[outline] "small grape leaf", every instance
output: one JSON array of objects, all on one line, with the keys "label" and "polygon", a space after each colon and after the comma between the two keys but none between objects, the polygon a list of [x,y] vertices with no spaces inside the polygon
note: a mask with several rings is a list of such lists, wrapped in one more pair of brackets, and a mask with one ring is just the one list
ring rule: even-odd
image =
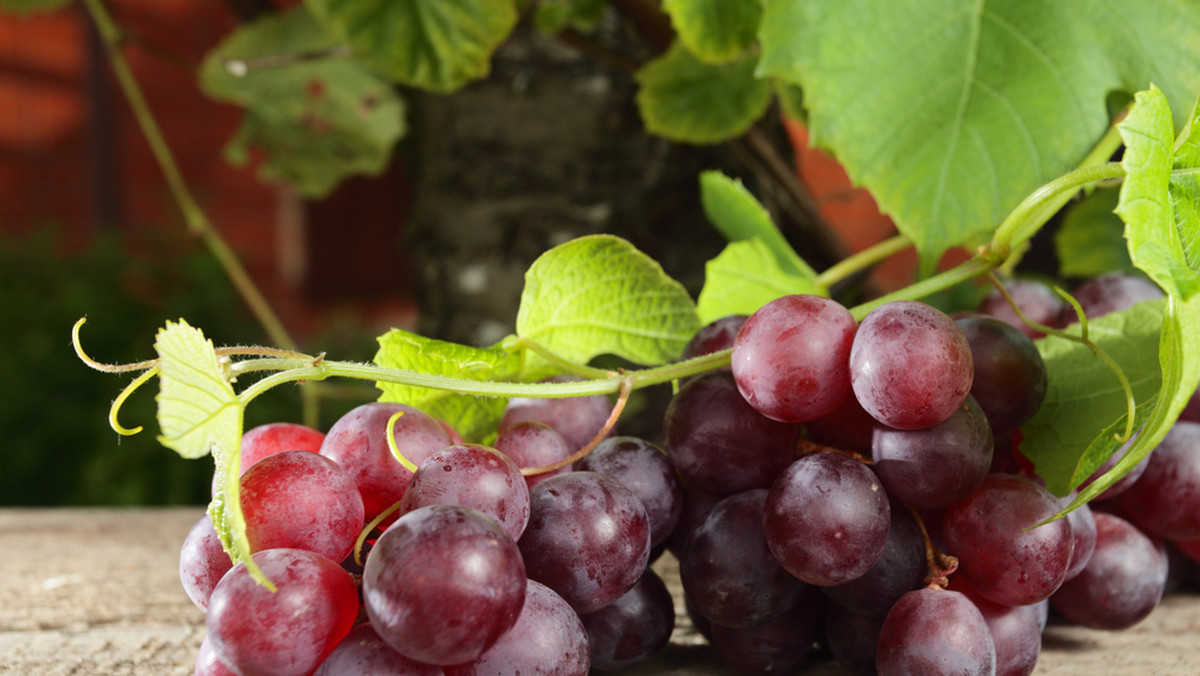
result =
[{"label": "small grape leaf", "polygon": [[740,181],[726,176],[718,171],[706,171],[700,175],[701,201],[705,214],[715,227],[731,242],[735,242],[757,237],[767,246],[778,262],[778,267],[790,273],[811,279],[816,277],[815,271],[798,255],[773,222],[769,213]]},{"label": "small grape leaf", "polygon": [[765,304],[782,296],[799,293],[826,295],[825,290],[818,288],[811,277],[782,266],[773,248],[757,236],[727,244],[721,254],[706,263],[706,280],[698,298],[697,311],[701,322],[706,324],[729,314],[751,314]]},{"label": "small grape leaf", "polygon": [[668,14],[680,40],[690,52],[703,61],[711,63],[725,63],[733,60],[755,42],[762,11],[758,0],[664,0],[663,8]]},{"label": "small grape leaf", "polygon": [[1111,271],[1130,271],[1134,269],[1124,237],[1125,225],[1114,212],[1118,201],[1118,193],[1114,190],[1098,190],[1068,210],[1054,236],[1054,247],[1059,263],[1059,274],[1064,277],[1091,278]]},{"label": "small grape leaf", "polygon": [[20,14],[29,14],[37,12],[49,12],[54,11],[71,4],[74,0],[0,0],[0,10],[9,11]]},{"label": "small grape leaf", "polygon": [[355,55],[399,83],[439,93],[451,93],[470,81],[484,77],[489,73],[491,54],[509,35],[518,20],[514,0],[306,0],[306,4],[320,18],[346,37]]},{"label": "small grape leaf", "polygon": [[[338,43],[303,7],[268,16],[240,27],[208,55],[200,71],[200,84],[210,97],[239,105],[247,110],[241,127],[226,149],[226,156],[233,164],[245,164],[255,149],[266,155],[258,173],[263,181],[286,181],[308,197],[324,197],[344,178],[353,174],[377,174],[386,168],[397,140],[404,134],[404,105],[390,84],[367,72],[350,58],[331,56],[311,57],[334,48]],[[263,60],[281,62],[276,65],[245,66]],[[243,64],[245,72],[239,75],[238,66],[230,64]]]},{"label": "small grape leaf", "polygon": [[647,131],[672,140],[697,144],[711,144],[731,139],[745,132],[765,111],[770,103],[772,91],[771,84],[754,76],[758,55],[748,53],[731,63],[718,65],[703,63],[677,41],[666,53],[641,68],[635,75],[640,87],[635,99]]},{"label": "small grape leaf", "polygon": [[[1068,511],[1094,498],[1130,471],[1161,442],[1200,385],[1200,296],[1184,302],[1170,295],[1166,301],[1159,352],[1163,383],[1157,395],[1138,408],[1134,428],[1141,428],[1138,437],[1115,466],[1083,490],[1064,511]],[[1071,487],[1077,486],[1120,446],[1120,442],[1113,440],[1111,427],[1089,447],[1071,479]],[[1114,422],[1114,427],[1125,424],[1123,418]]]},{"label": "small grape leaf", "polygon": [[1126,146],[1122,161],[1126,171],[1116,212],[1127,225],[1126,233],[1130,255],[1134,264],[1171,295],[1187,300],[1200,290],[1200,185],[1197,179],[1200,168],[1200,130],[1196,122],[1200,109],[1195,109],[1176,145],[1170,106],[1164,94],[1156,86],[1136,94],[1134,105],[1126,119],[1118,127]]},{"label": "small grape leaf", "polygon": [[159,442],[186,458],[198,458],[212,451],[218,477],[215,493],[208,509],[223,546],[235,562],[244,562],[255,579],[270,586],[269,582],[250,558],[250,545],[246,536],[246,527],[239,500],[240,448],[243,425],[244,404],[233,391],[227,373],[218,359],[212,344],[201,331],[181,320],[177,323],[169,322],[157,334],[155,348],[160,360],[160,391],[156,398],[158,409],[157,415],[161,432]]},{"label": "small grape leaf", "polygon": [[[495,348],[479,348],[428,338],[396,328],[378,337],[380,347],[374,359],[379,366],[428,374],[475,380],[505,381],[518,377],[521,366],[520,355]],[[377,386],[383,393],[378,400],[407,404],[449,424],[469,442],[478,442],[494,431],[501,418],[507,399],[502,397],[484,397],[397,383],[377,382]]]},{"label": "small grape leaf", "polygon": [[535,341],[560,356],[582,364],[601,354],[612,354],[642,365],[660,365],[678,357],[699,326],[694,304],[683,286],[666,274],[659,264],[621,238],[609,235],[592,235],[579,238],[553,248],[540,256],[527,271],[516,322],[517,336]]},{"label": "small grape leaf", "polygon": [[[1086,345],[1064,338],[1048,336],[1035,342],[1045,363],[1048,377],[1046,396],[1038,412],[1022,428],[1023,439],[1021,450],[1035,465],[1038,475],[1044,479],[1049,490],[1061,496],[1068,493],[1089,447],[1115,421],[1123,419],[1128,410],[1124,392],[1116,375]],[[1142,404],[1158,394],[1163,385],[1159,348],[1161,328],[1164,322],[1164,301],[1141,302],[1129,310],[1110,314],[1089,322],[1089,338],[1109,355],[1121,368],[1130,382],[1136,403]],[[1065,330],[1078,336],[1081,325],[1075,324]]]}]

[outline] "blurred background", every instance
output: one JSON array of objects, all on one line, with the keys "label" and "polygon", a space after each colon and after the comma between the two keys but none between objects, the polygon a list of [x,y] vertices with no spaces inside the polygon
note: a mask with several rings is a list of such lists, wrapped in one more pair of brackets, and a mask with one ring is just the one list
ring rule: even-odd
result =
[{"label": "blurred background", "polygon": [[[196,81],[201,62],[240,25],[299,4],[288,0],[112,0],[105,4],[123,31],[124,52],[196,202],[236,253],[302,350],[343,359],[371,360],[376,336],[393,326],[470,344],[486,345],[511,332],[525,269],[541,251],[573,237],[600,231],[621,235],[655,258],[695,295],[703,282],[703,262],[719,253],[725,241],[706,223],[698,201],[697,174],[715,168],[742,179],[764,200],[793,244],[818,267],[840,254],[807,233],[814,206],[799,202],[790,138],[777,110],[764,117],[746,137],[705,147],[675,143],[647,134],[634,103],[636,65],[653,57],[669,39],[670,23],[647,2],[615,2],[586,40],[570,32],[551,37],[521,23],[493,56],[490,75],[448,95],[401,88],[407,132],[378,176],[349,178],[318,198],[258,179],[261,157],[237,167],[222,152],[243,121],[243,110],[208,98]],[[82,5],[70,2],[52,12],[0,13],[0,428],[0,503],[10,505],[207,503],[211,461],[182,461],[155,441],[153,386],[140,390],[120,412],[124,426],[146,425],[142,435],[120,438],[107,426],[108,405],[131,377],[98,373],[83,365],[71,350],[70,326],[83,316],[82,346],[99,362],[123,363],[152,358],[154,333],[168,319],[186,318],[219,345],[271,343],[212,256],[188,228],[113,73],[104,45]],[[246,425],[301,418],[298,394],[276,389],[249,408]],[[321,407],[322,426],[376,394],[366,386],[327,391]],[[825,209],[863,209],[843,188],[821,198]],[[869,203],[859,219],[880,219]]]}]

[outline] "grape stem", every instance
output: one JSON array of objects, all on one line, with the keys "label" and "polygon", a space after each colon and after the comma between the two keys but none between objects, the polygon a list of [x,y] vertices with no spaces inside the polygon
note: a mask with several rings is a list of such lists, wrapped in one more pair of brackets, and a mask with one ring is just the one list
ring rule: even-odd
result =
[{"label": "grape stem", "polygon": [[816,276],[813,281],[819,288],[827,289],[856,273],[880,262],[912,245],[912,240],[905,235],[899,234],[875,244],[838,262]]},{"label": "grape stem", "polygon": [[555,471],[571,464],[585,457],[606,438],[617,422],[628,400],[633,388],[632,379],[626,378],[622,380],[620,393],[607,420],[603,426],[591,440],[576,452],[566,458],[551,464],[521,469],[521,475],[526,476],[534,476]]},{"label": "grape stem", "polygon": [[911,506],[907,506],[921,533],[925,548],[928,573],[925,581],[929,588],[945,589],[949,583],[949,577],[958,569],[958,559],[937,549],[934,545],[922,515],[919,510]]},{"label": "grape stem", "polygon": [[870,458],[856,452],[835,447],[819,444],[801,436],[796,443],[796,456],[801,457],[820,452],[829,452],[841,454],[868,466],[873,466],[873,460]]}]

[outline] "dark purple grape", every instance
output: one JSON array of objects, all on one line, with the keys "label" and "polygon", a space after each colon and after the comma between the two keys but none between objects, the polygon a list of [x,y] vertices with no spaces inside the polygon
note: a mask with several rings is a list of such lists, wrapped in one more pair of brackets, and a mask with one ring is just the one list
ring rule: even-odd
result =
[{"label": "dark purple grape", "polygon": [[355,482],[362,497],[366,520],[371,520],[400,500],[413,473],[404,467],[392,453],[387,442],[388,420],[397,412],[405,413],[396,422],[394,430],[396,443],[408,460],[417,466],[434,453],[452,443],[441,423],[415,408],[401,404],[374,402],[356,407],[340,418],[329,430],[321,447],[320,454],[338,463]]},{"label": "dark purple grape", "polygon": [[744,627],[764,622],[781,614],[797,601],[805,585],[781,566],[773,555],[764,535],[763,520],[768,490],[754,489],[727,497],[717,503],[693,529],[680,558],[680,578],[685,595],[695,610],[714,623],[730,627]]},{"label": "dark purple grape", "polygon": [[701,356],[732,348],[739,331],[749,317],[748,315],[736,314],[720,318],[700,328],[685,347],[680,357],[684,360]]},{"label": "dark purple grape", "polygon": [[545,480],[531,490],[531,516],[529,524],[519,543],[530,579],[539,581],[554,590],[580,613],[594,612],[615,601],[637,582],[648,564],[650,549],[650,528],[645,509],[636,495],[611,476],[590,472],[573,472]]},{"label": "dark purple grape", "polygon": [[245,564],[239,563],[224,576],[211,595],[205,626],[213,649],[224,664],[238,674],[304,675],[311,673],[353,627],[359,608],[358,593],[353,578],[336,563],[316,553],[297,549],[274,549],[256,553],[251,558],[278,590],[273,591],[253,579]]},{"label": "dark purple grape", "polygon": [[974,369],[971,393],[982,409],[993,432],[998,433],[1016,429],[1032,418],[1043,402],[1047,386],[1047,376],[1044,361],[1030,338],[1020,331],[996,319],[980,317],[957,320],[958,324],[966,336],[971,347]]},{"label": "dark purple grape", "polygon": [[524,603],[526,583],[525,565],[516,544],[493,520],[468,507],[437,505],[424,507],[403,515],[379,537],[366,562],[362,583],[363,604],[375,631],[396,651],[419,662],[442,665],[463,663],[477,658],[514,625]]},{"label": "dark purple grape", "polygon": [[637,583],[625,594],[609,605],[593,613],[579,616],[589,638],[592,668],[607,671],[619,671],[633,666],[654,656],[667,646],[675,625],[674,599],[665,584],[652,570],[647,569]]},{"label": "dark purple grape", "polygon": [[769,487],[777,475],[793,461],[795,444],[800,432],[800,425],[774,421],[755,411],[740,394],[731,374],[727,372],[711,372],[692,380],[673,397],[665,415],[665,445],[670,461],[682,477],[700,489],[715,494],[726,495],[750,489]]},{"label": "dark purple grape", "polygon": [[519,469],[510,458],[489,447],[463,444],[450,446],[439,451],[422,463],[410,482],[401,501],[400,515],[422,507],[439,504],[469,507],[495,520],[515,542],[520,537],[528,522],[530,512],[529,491]]},{"label": "dark purple grape", "polygon": [[362,499],[353,480],[336,462],[314,453],[301,451],[288,451],[272,455],[258,462],[240,478],[240,501],[246,524],[246,534],[252,551],[281,548],[293,548],[313,551],[335,561],[341,561],[350,553],[364,525],[364,511]]},{"label": "dark purple grape", "polygon": [[1028,676],[1033,673],[1041,651],[1042,615],[1047,606],[1045,601],[1033,605],[1013,606],[995,603],[979,595],[962,576],[955,576],[950,586],[952,590],[963,593],[980,611],[990,630],[996,654],[996,676]]},{"label": "dark purple grape", "polygon": [[968,396],[947,419],[930,427],[913,430],[898,430],[879,425],[875,426],[872,453],[875,472],[891,496],[908,505],[927,510],[947,508],[970,494],[988,474],[993,458],[993,436],[983,412],[972,396]]},{"label": "dark purple grape", "polygon": [[839,406],[827,414],[804,424],[806,436],[815,443],[840,450],[855,452],[865,456],[870,456],[873,436],[873,428],[877,423],[862,407],[854,396],[847,396]]},{"label": "dark purple grape", "polygon": [[768,547],[783,567],[801,580],[820,586],[841,584],[864,575],[879,558],[887,542],[890,525],[890,509],[887,495],[876,475],[864,464],[839,453],[819,451],[796,460],[774,483],[767,498],[763,524]]},{"label": "dark purple grape", "polygon": [[[1013,278],[1005,282],[1005,288],[1027,318],[1037,323],[1054,328],[1060,328],[1064,309],[1070,310],[1070,306],[1049,285],[1033,279]],[[993,290],[985,298],[979,308],[981,312],[997,319],[1019,330],[1032,339],[1041,338],[1044,334],[1024,323],[999,291]]]},{"label": "dark purple grape", "polygon": [[736,339],[731,356],[731,368],[739,390],[751,406],[768,418],[785,422],[801,422],[817,418],[830,412],[848,396],[850,387],[848,360],[857,324],[847,309],[835,301],[815,295],[799,294],[781,297],[761,307],[745,322]]},{"label": "dark purple grape", "polygon": [[[1146,278],[1131,273],[1121,272],[1115,272],[1102,275],[1086,281],[1075,288],[1072,295],[1082,308],[1085,316],[1090,321],[1111,313],[1130,309],[1137,303],[1162,298],[1164,294],[1160,288]],[[1068,305],[1063,310],[1060,321],[1060,326],[1066,326],[1079,321],[1074,308]]]},{"label": "dark purple grape", "polygon": [[587,633],[579,618],[567,602],[549,588],[531,579],[526,589],[524,604],[516,624],[485,652],[473,661],[443,668],[446,676],[492,676],[503,674],[526,676],[586,676],[589,671],[590,657]]},{"label": "dark purple grape", "polygon": [[1148,533],[1173,540],[1186,540],[1200,538],[1200,423],[1176,422],[1149,457],[1142,475],[1116,499],[1130,519]]},{"label": "dark purple grape", "polygon": [[949,316],[930,306],[916,301],[895,301],[879,306],[864,318],[855,336],[850,356],[850,376],[854,395],[866,411],[878,422],[895,429],[917,429],[932,426],[948,418],[970,393],[973,375],[973,364],[970,345],[962,331]]},{"label": "dark purple grape", "polygon": [[959,570],[981,595],[993,601],[1009,605],[1028,605],[1049,597],[1064,581],[1073,550],[1073,538],[1068,521],[1061,519],[1029,529],[1059,512],[1058,501],[1040,485],[1027,477],[1005,474],[990,474],[970,496],[947,509],[941,528],[947,552],[959,558]]},{"label": "dark purple grape", "polygon": [[440,667],[417,662],[402,655],[390,647],[374,630],[369,622],[361,624],[349,633],[330,654],[313,676],[443,676],[443,671]]},{"label": "dark purple grape", "polygon": [[811,652],[818,634],[818,624],[821,608],[811,588],[795,603],[775,618],[762,623],[740,628],[734,628],[712,624],[710,642],[714,649],[737,674],[791,674],[803,664]]},{"label": "dark purple grape", "polygon": [[1166,558],[1152,540],[1127,521],[1111,514],[1095,512],[1097,532],[1095,550],[1081,573],[1066,582],[1050,599],[1052,607],[1074,623],[1098,629],[1116,630],[1130,627],[1148,616],[1162,598],[1168,575]]},{"label": "dark purple grape", "polygon": [[701,490],[690,484],[682,483],[683,507],[679,520],[666,542],[667,547],[677,558],[681,555],[687,539],[693,529],[714,505],[724,497]]},{"label": "dark purple grape", "polygon": [[679,480],[663,449],[643,439],[627,436],[619,436],[604,440],[577,464],[579,471],[590,471],[611,475],[632,491],[641,501],[650,520],[652,547],[664,542],[679,520],[683,506],[683,494]]},{"label": "dark purple grape", "polygon": [[[1069,523],[1074,543],[1072,548],[1072,552],[1065,579],[1069,580],[1078,574],[1083,570],[1094,551],[1097,533],[1094,514],[1089,505],[1085,504],[1074,509],[1066,515],[1066,519]],[[1059,509],[1065,509],[1075,497],[1077,493],[1072,493],[1058,500]]]},{"label": "dark purple grape", "polygon": [[938,676],[991,676],[996,671],[996,653],[989,627],[977,607],[964,595],[954,591],[926,588],[908,593],[895,604],[885,619],[881,629],[876,660],[879,676],[905,675]]},{"label": "dark purple grape", "polygon": [[879,558],[864,575],[839,585],[820,587],[821,591],[829,598],[854,613],[882,618],[902,595],[923,586],[928,569],[924,540],[919,526],[908,510],[893,503],[890,516],[890,527],[886,544]]},{"label": "dark purple grape", "polygon": [[[586,396],[554,398],[532,398],[516,397],[509,399],[498,428],[501,433],[511,426],[524,421],[542,422],[561,434],[572,454],[588,444],[604,427],[612,411],[612,403],[606,395],[590,395]],[[556,376],[543,382],[571,382],[579,379],[572,376]]]},{"label": "dark purple grape", "polygon": [[202,611],[207,611],[209,597],[221,578],[233,565],[232,561],[225,551],[215,530],[210,516],[206,513],[191,528],[181,548],[179,572],[183,587],[190,600]]},{"label": "dark purple grape", "polygon": [[857,614],[834,602],[825,603],[824,626],[824,643],[834,658],[855,676],[873,676],[877,674],[876,655],[880,633],[885,617],[873,617]]},{"label": "dark purple grape", "polygon": [[[507,456],[521,469],[546,466],[557,463],[569,457],[572,453],[562,435],[546,424],[534,421],[524,421],[510,425],[499,432],[493,447]],[[547,472],[525,476],[527,487],[531,488],[539,482],[549,477],[573,471],[573,464],[568,464],[555,470]]]}]

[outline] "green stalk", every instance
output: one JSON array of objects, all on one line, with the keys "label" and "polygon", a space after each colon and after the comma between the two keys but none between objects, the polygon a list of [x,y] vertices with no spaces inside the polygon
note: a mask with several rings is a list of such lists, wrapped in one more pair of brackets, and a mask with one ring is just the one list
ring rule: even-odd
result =
[{"label": "green stalk", "polygon": [[899,300],[916,300],[937,292],[942,291],[985,274],[996,266],[997,262],[981,254],[948,270],[913,284],[905,288],[851,308],[850,311],[856,320],[860,321],[873,310],[883,304]]},{"label": "green stalk", "polygon": [[[295,349],[295,342],[280,319],[237,257],[193,198],[142,92],[141,88],[121,50],[121,32],[101,0],[84,0],[84,4],[92,18],[104,44],[116,78],[124,94],[173,196],[181,211],[189,232],[201,239],[221,266],[229,279],[274,344],[287,349]],[[302,391],[305,421],[311,424],[316,424],[316,401],[311,390],[305,387]]]},{"label": "green stalk", "polygon": [[1121,163],[1112,162],[1099,165],[1085,166],[1070,172],[1040,187],[1017,206],[996,230],[989,248],[997,254],[1006,257],[1015,247],[1028,240],[1079,190],[1089,185],[1103,181],[1125,177],[1125,169]]},{"label": "green stalk", "polygon": [[890,238],[875,244],[834,264],[816,277],[814,281],[820,288],[827,289],[838,282],[891,256],[907,248],[912,245],[912,241],[905,235],[896,235]]}]

